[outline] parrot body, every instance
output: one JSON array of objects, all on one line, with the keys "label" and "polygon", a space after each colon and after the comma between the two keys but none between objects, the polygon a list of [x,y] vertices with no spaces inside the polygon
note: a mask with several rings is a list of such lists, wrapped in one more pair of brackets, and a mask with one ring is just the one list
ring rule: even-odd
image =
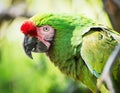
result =
[{"label": "parrot body", "polygon": [[[34,52],[46,52],[47,55],[54,64],[59,67],[60,70],[65,74],[69,76],[75,78],[73,79],[78,80],[85,84],[92,92],[96,92],[97,86],[96,87],[97,79],[100,76],[108,58],[114,49],[120,41],[120,35],[116,32],[115,32],[108,28],[101,25],[99,25],[92,20],[83,16],[77,15],[78,16],[69,15],[49,14],[45,14],[43,15],[37,15],[33,17],[29,20],[28,21],[32,22],[33,27],[31,27],[26,21],[21,27],[21,31],[28,37],[30,37],[37,38],[33,40],[36,42],[34,46],[30,48],[26,44],[27,50],[25,51],[30,57],[31,55],[31,51]],[[120,79],[120,73],[119,75],[120,69],[120,61],[118,58],[117,66],[116,64],[112,70],[114,81],[120,82],[119,77]],[[107,90],[104,86],[102,89],[101,87],[101,92],[107,91]],[[42,27],[45,32],[41,32]],[[51,28],[51,32],[48,33],[50,34],[47,34],[50,30]],[[26,29],[30,28],[29,31]],[[119,85],[120,87],[120,83],[118,83]],[[29,49],[30,51],[28,54]],[[27,41],[23,42],[26,43],[26,42]]]}]

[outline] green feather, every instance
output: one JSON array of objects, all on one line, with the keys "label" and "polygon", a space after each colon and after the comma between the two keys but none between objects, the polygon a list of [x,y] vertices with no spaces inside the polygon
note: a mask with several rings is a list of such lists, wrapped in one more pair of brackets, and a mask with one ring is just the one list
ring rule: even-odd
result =
[{"label": "green feather", "polygon": [[[52,14],[42,14],[44,15],[39,14],[29,19],[32,21],[36,24],[36,26],[50,25],[51,26],[55,29],[55,35],[54,40],[48,52],[48,56],[49,56],[51,61],[54,62],[55,65],[58,66],[61,71],[69,76],[73,77],[75,80],[79,80],[80,81],[86,85],[94,92],[96,92],[96,85],[97,79],[102,72],[103,69],[109,56],[116,46],[119,41],[120,43],[120,35],[116,32],[112,31],[112,30],[97,24],[92,20],[83,16],[79,15],[72,15]],[[120,63],[120,61],[119,61],[117,66],[114,68],[113,73],[115,77],[118,81],[118,75],[120,79],[120,76],[116,70],[116,69],[120,69],[120,66],[118,66]],[[103,87],[101,90],[102,91],[107,91],[104,86]]]}]

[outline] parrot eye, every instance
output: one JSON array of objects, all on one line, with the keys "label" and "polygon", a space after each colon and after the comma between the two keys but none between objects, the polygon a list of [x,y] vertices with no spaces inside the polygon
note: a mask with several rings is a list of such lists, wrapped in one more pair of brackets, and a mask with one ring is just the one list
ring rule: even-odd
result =
[{"label": "parrot eye", "polygon": [[44,26],[43,29],[43,31],[47,32],[48,31],[51,29],[47,26]]}]

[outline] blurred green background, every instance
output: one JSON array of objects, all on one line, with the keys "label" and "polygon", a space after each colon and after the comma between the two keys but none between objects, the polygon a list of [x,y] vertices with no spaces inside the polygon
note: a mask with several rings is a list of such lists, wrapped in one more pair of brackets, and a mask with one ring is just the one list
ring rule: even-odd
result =
[{"label": "blurred green background", "polygon": [[50,61],[45,54],[35,54],[34,52],[33,57],[34,59],[32,60],[25,55],[22,44],[23,39],[24,35],[20,32],[20,25],[31,16],[37,13],[52,13],[50,12],[57,13],[68,13],[79,14],[81,13],[101,23],[110,27],[111,27],[109,20],[103,9],[103,6],[101,0],[0,0],[0,13],[6,13],[6,15],[9,11],[10,13],[13,17],[14,18],[5,17],[4,19],[0,18],[0,93],[86,93],[91,92],[83,86],[80,82],[76,82],[70,78],[62,74],[54,64],[50,62]]}]

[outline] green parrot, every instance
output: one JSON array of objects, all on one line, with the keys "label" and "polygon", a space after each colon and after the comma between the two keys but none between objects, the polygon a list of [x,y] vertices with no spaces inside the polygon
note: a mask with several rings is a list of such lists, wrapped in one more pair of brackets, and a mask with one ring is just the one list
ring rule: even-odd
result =
[{"label": "green parrot", "polygon": [[[60,70],[62,72],[68,76],[69,76],[81,82],[87,86],[93,93],[95,93],[97,88],[97,80],[100,76],[108,58],[114,49],[120,41],[120,34],[105,26],[98,24],[91,19],[83,16],[82,15],[78,15],[58,14],[37,14],[28,20],[24,22],[21,26],[21,31],[25,36],[23,44],[25,52],[31,59],[33,57],[32,56],[31,52],[44,53],[50,58],[51,62],[53,62]],[[112,77],[113,81],[116,86],[116,91],[120,92],[119,87],[120,89],[120,59],[118,59],[115,65],[112,69]],[[105,93],[109,92],[109,91],[106,86],[103,85],[100,89],[101,93]]]}]

